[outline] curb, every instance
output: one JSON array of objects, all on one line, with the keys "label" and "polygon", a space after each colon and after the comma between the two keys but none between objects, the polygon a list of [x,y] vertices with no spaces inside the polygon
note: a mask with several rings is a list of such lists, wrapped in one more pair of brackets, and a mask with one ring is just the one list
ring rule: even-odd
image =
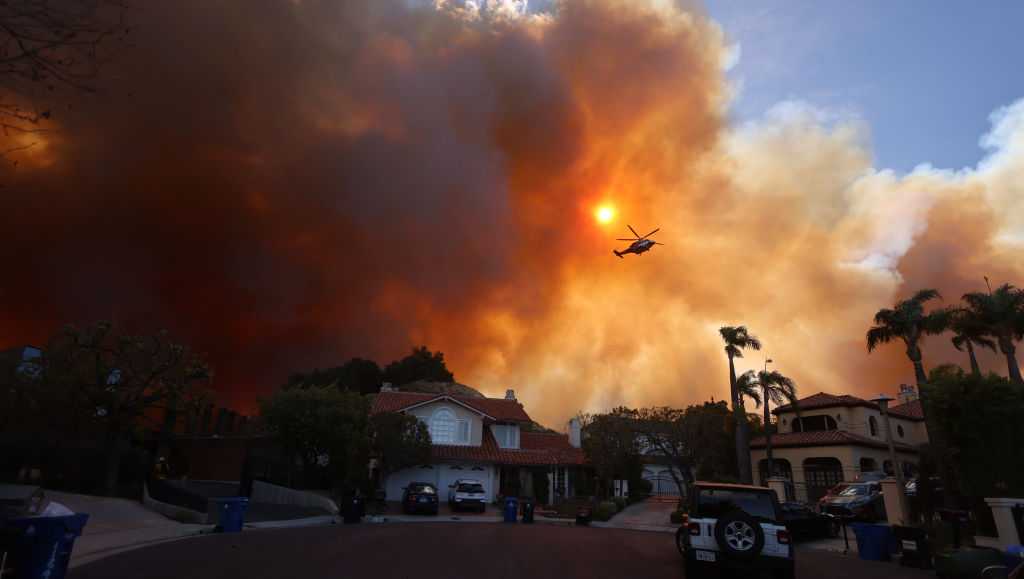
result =
[{"label": "curb", "polygon": [[244,523],[243,529],[253,530],[274,529],[293,528],[334,525],[340,523],[340,518],[332,515],[323,515],[321,516],[309,517],[297,519]]}]

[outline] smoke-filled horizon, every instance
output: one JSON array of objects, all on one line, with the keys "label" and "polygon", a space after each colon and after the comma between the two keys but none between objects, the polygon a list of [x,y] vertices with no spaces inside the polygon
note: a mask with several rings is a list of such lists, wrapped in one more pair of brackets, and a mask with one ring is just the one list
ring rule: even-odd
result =
[{"label": "smoke-filled horizon", "polygon": [[[951,304],[989,279],[1024,284],[1018,252],[1024,239],[1024,100],[993,114],[987,158],[976,167],[950,171],[924,166],[905,176],[872,166],[869,129],[856,119],[786,102],[755,123],[729,123],[730,87],[722,71],[731,54],[720,28],[699,10],[620,0],[568,0],[550,14],[522,14],[513,1],[479,12],[455,2],[421,6],[404,0],[203,2],[192,0],[133,7],[134,46],[121,50],[103,71],[98,94],[83,97],[3,173],[0,257],[7,266],[0,280],[0,346],[42,341],[63,324],[110,319],[137,332],[164,328],[208,356],[223,402],[249,411],[293,372],[337,365],[355,355],[387,363],[420,344],[443,352],[457,379],[495,396],[512,387],[533,417],[556,428],[575,412],[625,405],[679,405],[728,396],[728,370],[717,328],[744,323],[766,346],[741,361],[738,369],[759,368],[766,356],[807,395],[820,391],[872,395],[914,380],[912,369],[898,343],[867,354],[864,337],[875,311],[922,287],[937,287]],[[641,256],[614,257],[627,223],[665,244]],[[925,341],[925,364],[967,363],[944,335]],[[615,219],[604,225],[593,218],[602,203],[616,207]],[[1000,356],[983,355],[984,369],[1006,373]]]}]

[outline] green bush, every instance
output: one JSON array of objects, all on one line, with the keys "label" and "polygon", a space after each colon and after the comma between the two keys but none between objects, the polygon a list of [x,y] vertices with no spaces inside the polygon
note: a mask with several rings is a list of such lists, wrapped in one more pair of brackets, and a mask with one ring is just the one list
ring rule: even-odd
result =
[{"label": "green bush", "polygon": [[613,501],[616,507],[616,512],[622,511],[628,504],[628,500],[624,497],[614,497]]},{"label": "green bush", "polygon": [[611,501],[603,501],[597,505],[593,512],[593,520],[598,521],[607,521],[618,512],[617,505]]}]

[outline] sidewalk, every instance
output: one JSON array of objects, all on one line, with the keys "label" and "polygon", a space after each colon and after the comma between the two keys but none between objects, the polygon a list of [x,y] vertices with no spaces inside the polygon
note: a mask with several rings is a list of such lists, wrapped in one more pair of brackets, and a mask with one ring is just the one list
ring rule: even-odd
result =
[{"label": "sidewalk", "polygon": [[147,509],[138,502],[127,499],[82,495],[46,490],[46,498],[61,503],[77,513],[88,513],[90,517],[81,537],[76,540],[70,566],[75,567],[117,553],[146,545],[200,535],[212,531],[212,525],[181,524]]}]

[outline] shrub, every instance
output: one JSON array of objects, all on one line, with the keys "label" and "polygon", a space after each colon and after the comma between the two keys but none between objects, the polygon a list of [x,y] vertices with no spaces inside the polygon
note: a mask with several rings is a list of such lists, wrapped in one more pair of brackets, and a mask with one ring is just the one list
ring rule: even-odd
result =
[{"label": "shrub", "polygon": [[616,507],[616,512],[622,511],[626,507],[628,503],[627,499],[624,497],[614,497],[613,501]]},{"label": "shrub", "polygon": [[615,503],[611,501],[603,501],[597,505],[593,512],[592,517],[594,521],[607,521],[617,513],[617,507]]},{"label": "shrub", "polygon": [[650,495],[654,485],[648,480],[641,478],[631,483],[629,497],[629,502],[631,503],[640,501],[646,498]]}]

